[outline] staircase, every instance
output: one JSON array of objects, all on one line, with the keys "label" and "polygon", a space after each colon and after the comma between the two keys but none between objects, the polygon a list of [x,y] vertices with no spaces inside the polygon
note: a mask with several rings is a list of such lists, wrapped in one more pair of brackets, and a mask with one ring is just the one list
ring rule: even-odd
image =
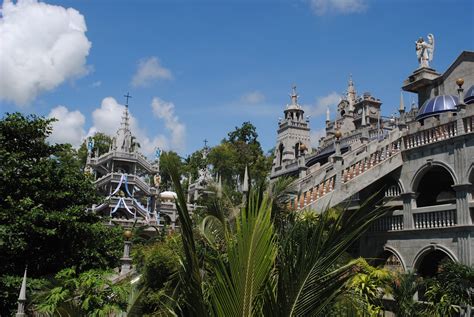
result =
[{"label": "staircase", "polygon": [[294,184],[300,193],[297,197],[290,202],[290,207],[296,210],[311,209],[320,211],[334,206],[349,198],[372,183],[390,173],[401,166],[403,162],[401,155],[402,133],[398,130],[394,130],[389,133],[387,137],[381,140],[376,139],[366,144],[362,144],[341,156],[333,156],[333,161],[323,165]]}]

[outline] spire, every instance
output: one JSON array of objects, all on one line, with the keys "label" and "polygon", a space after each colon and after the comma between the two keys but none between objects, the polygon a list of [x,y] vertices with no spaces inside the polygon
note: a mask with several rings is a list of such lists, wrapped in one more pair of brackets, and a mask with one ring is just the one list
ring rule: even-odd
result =
[{"label": "spire", "polygon": [[356,91],[353,82],[352,78],[352,74],[350,74],[348,83],[347,94],[347,98],[349,102],[349,111],[352,112],[353,112],[354,108],[354,105],[356,101]]},{"label": "spire", "polygon": [[400,97],[400,101],[399,112],[401,113],[405,112],[404,100],[403,96],[403,92],[401,91]]},{"label": "spire", "polygon": [[127,95],[123,95],[126,97],[126,104],[122,115],[120,128],[118,129],[114,148],[120,151],[125,152],[131,152],[132,148],[132,135],[130,129],[130,118],[128,108],[128,101],[131,97],[127,92]]},{"label": "spire", "polygon": [[20,293],[18,299],[18,305],[17,310],[16,317],[22,317],[26,316],[25,312],[26,294],[26,286],[27,272],[27,268],[25,268],[24,275],[21,287]]},{"label": "spire", "polygon": [[248,166],[246,165],[245,169],[244,180],[242,186],[242,192],[246,192],[245,193],[249,191],[249,181],[248,170]]},{"label": "spire", "polygon": [[329,122],[330,120],[330,111],[329,107],[327,107],[326,114],[326,122]]}]

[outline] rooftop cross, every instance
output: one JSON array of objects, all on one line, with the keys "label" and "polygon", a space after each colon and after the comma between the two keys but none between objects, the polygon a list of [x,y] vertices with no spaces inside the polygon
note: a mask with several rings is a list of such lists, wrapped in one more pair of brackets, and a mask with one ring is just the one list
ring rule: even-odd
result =
[{"label": "rooftop cross", "polygon": [[205,147],[207,147],[208,140],[206,139],[203,140],[204,142]]},{"label": "rooftop cross", "polygon": [[296,91],[296,85],[293,85],[292,88],[292,94],[290,96],[292,101],[292,105],[297,105],[297,101],[298,95]]},{"label": "rooftop cross", "polygon": [[129,93],[128,91],[126,95],[123,96],[126,98],[126,102],[125,106],[128,107],[128,104],[129,98],[132,98],[131,94],[130,96]]}]

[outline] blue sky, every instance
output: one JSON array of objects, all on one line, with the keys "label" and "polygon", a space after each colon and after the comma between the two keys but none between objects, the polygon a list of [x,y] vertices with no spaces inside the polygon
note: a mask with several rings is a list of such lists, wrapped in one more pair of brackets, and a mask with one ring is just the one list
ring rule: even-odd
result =
[{"label": "blue sky", "polygon": [[[0,38],[7,39],[0,43],[0,105],[2,112],[18,111],[60,117],[53,135],[53,141],[68,141],[78,144],[82,138],[95,131],[111,132],[115,130],[124,101],[123,94],[131,92],[130,109],[133,119],[132,125],[141,140],[143,151],[151,155],[155,146],[177,151],[184,156],[202,147],[204,137],[214,146],[231,130],[246,120],[255,124],[264,150],[272,148],[276,140],[277,121],[289,99],[291,84],[296,84],[301,103],[311,114],[311,127],[316,136],[322,128],[326,106],[334,109],[338,96],[346,89],[348,77],[351,72],[358,93],[369,91],[383,102],[383,114],[388,115],[396,111],[400,96],[401,82],[418,67],[414,46],[417,37],[433,33],[436,41],[433,67],[442,73],[463,50],[474,50],[474,6],[472,1],[368,0],[193,1],[51,1],[39,4],[31,0],[3,4],[0,26]],[[405,94],[405,104],[409,104],[412,96]]]}]

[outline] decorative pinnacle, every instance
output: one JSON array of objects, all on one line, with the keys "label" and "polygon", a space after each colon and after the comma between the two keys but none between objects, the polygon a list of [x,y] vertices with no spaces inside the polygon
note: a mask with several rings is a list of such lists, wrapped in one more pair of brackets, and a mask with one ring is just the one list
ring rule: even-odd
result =
[{"label": "decorative pinnacle", "polygon": [[456,84],[460,87],[458,88],[462,88],[462,87],[464,83],[464,79],[463,78],[459,78],[456,80]]},{"label": "decorative pinnacle", "polygon": [[400,101],[399,111],[405,111],[404,100],[403,96],[403,92],[401,90]]}]

